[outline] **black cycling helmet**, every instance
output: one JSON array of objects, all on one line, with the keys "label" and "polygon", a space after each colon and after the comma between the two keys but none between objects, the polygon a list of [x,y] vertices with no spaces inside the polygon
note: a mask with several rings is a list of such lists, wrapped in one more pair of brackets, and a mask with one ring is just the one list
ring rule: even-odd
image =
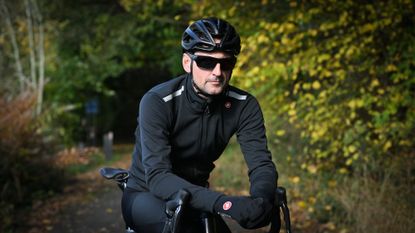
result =
[{"label": "black cycling helmet", "polygon": [[[240,43],[240,38],[233,26],[224,20],[212,17],[199,20],[190,25],[184,32],[182,36],[182,42],[181,42],[183,50],[186,52],[194,53],[196,51],[222,51],[231,54],[235,56],[239,54],[241,48]],[[216,44],[214,39],[220,39],[220,43]]]}]

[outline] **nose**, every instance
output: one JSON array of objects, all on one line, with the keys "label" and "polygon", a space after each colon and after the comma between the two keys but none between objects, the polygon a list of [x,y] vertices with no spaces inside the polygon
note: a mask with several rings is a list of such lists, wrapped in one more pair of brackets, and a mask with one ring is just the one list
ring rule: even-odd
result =
[{"label": "nose", "polygon": [[220,63],[217,63],[213,70],[212,69],[212,74],[216,76],[220,76],[222,71],[221,70]]}]

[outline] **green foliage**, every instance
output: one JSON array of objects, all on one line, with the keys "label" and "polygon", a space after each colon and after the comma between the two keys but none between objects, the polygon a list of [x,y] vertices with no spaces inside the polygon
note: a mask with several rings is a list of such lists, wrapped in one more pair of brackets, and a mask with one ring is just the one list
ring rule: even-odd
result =
[{"label": "green foliage", "polygon": [[355,1],[349,1],[341,3],[329,1],[312,1],[299,4],[291,1],[288,13],[283,18],[270,21],[259,20],[257,32],[244,40],[243,52],[239,59],[239,68],[235,74],[238,83],[244,87],[255,90],[262,100],[265,109],[272,111],[271,124],[277,125],[278,138],[299,137],[303,144],[291,156],[296,156],[306,170],[308,166],[315,166],[319,169],[330,169],[335,168],[340,172],[344,172],[356,162],[367,161],[371,157],[399,156],[410,153],[414,145],[410,138],[414,137],[414,80],[413,76],[415,31],[413,26],[415,22],[413,2],[407,1],[390,1],[375,3],[363,3]]},{"label": "green foliage", "polygon": [[[99,98],[102,109],[114,99],[114,93],[105,85],[105,81],[113,77],[118,77],[132,69],[169,70],[174,73],[178,73],[180,56],[179,38],[183,27],[181,21],[174,17],[182,10],[179,6],[172,3],[162,3],[154,4],[144,1],[137,1],[133,4],[126,1],[85,4],[81,1],[66,1],[50,4],[51,13],[48,18],[60,26],[57,30],[56,45],[56,56],[60,59],[50,74],[54,79],[47,86],[46,97],[51,110],[59,110],[51,114],[61,124],[61,119],[70,119],[63,128],[63,135],[76,140],[77,130],[85,117],[83,112],[86,101],[92,98]],[[97,121],[104,125],[107,131],[115,115],[114,111],[100,112]],[[151,78],[142,76],[137,79]]]}]

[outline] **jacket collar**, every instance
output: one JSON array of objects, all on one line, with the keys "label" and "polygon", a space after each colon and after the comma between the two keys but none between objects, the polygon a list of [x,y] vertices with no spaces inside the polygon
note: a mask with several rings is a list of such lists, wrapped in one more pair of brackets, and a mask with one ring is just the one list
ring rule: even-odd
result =
[{"label": "jacket collar", "polygon": [[187,76],[185,80],[186,84],[186,88],[187,98],[192,108],[198,112],[212,111],[215,106],[219,103],[223,101],[223,100],[226,95],[227,90],[226,90],[221,94],[213,97],[209,99],[204,98],[197,94],[193,86],[192,80],[192,76],[188,73]]}]

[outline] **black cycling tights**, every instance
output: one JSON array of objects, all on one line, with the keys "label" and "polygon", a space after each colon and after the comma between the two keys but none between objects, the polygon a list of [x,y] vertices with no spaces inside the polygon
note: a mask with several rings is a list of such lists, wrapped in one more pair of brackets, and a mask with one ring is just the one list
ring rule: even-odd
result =
[{"label": "black cycling tights", "polygon": [[[123,195],[122,202],[122,213],[127,225],[131,227],[136,233],[161,233],[163,229],[166,218],[165,209],[165,202],[159,199],[149,192],[138,192],[132,189],[126,188]],[[202,223],[200,217],[200,213],[193,209],[188,208],[184,210],[182,218],[182,228],[180,233],[196,233],[204,232]],[[217,232],[226,233],[230,233],[230,231],[226,224],[220,216],[216,216],[214,219],[215,225]]]}]

